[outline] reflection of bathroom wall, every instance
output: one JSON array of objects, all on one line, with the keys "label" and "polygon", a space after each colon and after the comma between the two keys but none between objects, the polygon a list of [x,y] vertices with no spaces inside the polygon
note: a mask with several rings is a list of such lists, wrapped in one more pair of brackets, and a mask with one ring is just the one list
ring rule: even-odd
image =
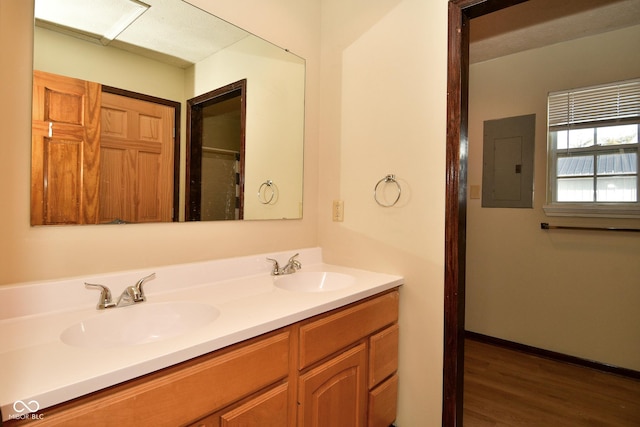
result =
[{"label": "reflection of bathroom wall", "polygon": [[[183,69],[127,52],[120,49],[99,45],[76,38],[38,27],[34,27],[34,69],[100,83],[106,85],[180,102],[184,100],[184,83],[185,73]],[[68,54],[73,51],[73,55]]]},{"label": "reflection of bathroom wall", "polygon": [[638,77],[640,70],[640,56],[635,53],[640,35],[640,25],[625,29],[554,45],[475,64],[470,67],[469,146],[468,184],[479,185],[482,181],[482,163],[483,120],[536,113],[535,192],[533,209],[481,209],[480,200],[469,199],[467,219],[466,322],[468,330],[571,355],[640,371],[640,310],[636,307],[640,297],[638,282],[640,275],[640,239],[625,233],[541,231],[540,222],[602,226],[619,226],[640,227],[640,220],[586,219],[547,217],[544,212],[546,177],[546,109],[548,92]]},{"label": "reflection of bathroom wall", "polygon": [[[298,216],[302,199],[302,166],[303,146],[300,142],[303,134],[304,102],[304,62],[291,62],[291,54],[280,48],[253,37],[248,37],[202,61],[187,71],[187,81],[194,80],[189,98],[243,79],[247,79],[245,185],[244,219],[273,219]],[[280,196],[277,203],[273,205],[261,204],[256,195],[261,184],[269,178],[277,186]],[[225,63],[224,69],[218,64]]]}]

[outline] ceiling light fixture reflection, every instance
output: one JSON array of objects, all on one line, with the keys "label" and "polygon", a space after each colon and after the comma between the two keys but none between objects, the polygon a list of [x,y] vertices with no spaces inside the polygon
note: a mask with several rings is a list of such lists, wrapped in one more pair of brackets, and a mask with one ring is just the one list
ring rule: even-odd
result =
[{"label": "ceiling light fixture reflection", "polygon": [[90,41],[97,42],[106,45],[116,38],[127,28],[150,8],[150,5],[138,0],[35,0],[34,15],[38,26]]},{"label": "ceiling light fixture reflection", "polygon": [[129,0],[128,8],[123,13],[117,22],[114,23],[104,34],[100,41],[103,45],[107,45],[112,41],[143,14],[149,9],[150,5],[149,5],[138,0]]}]

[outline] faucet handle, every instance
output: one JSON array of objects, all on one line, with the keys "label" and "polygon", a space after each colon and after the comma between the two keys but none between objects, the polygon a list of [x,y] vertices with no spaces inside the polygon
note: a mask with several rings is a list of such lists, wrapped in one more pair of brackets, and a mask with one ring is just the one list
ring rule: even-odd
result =
[{"label": "faucet handle", "polygon": [[155,278],[155,272],[154,272],[138,280],[134,286],[134,301],[137,302],[145,301],[147,299],[146,298],[143,291],[142,285],[148,280],[152,278]]},{"label": "faucet handle", "polygon": [[280,269],[279,264],[277,260],[272,258],[266,258],[267,260],[272,262],[273,264],[273,269],[271,274],[274,275],[279,275],[280,273]]},{"label": "faucet handle", "polygon": [[99,284],[93,284],[84,282],[85,286],[94,287],[98,288],[101,290],[99,302],[95,307],[99,310],[114,307],[117,305],[112,301],[112,297],[109,287]]},{"label": "faucet handle", "polygon": [[301,266],[301,264],[298,260],[294,259],[299,256],[299,253],[297,253],[291,257],[288,262],[290,264],[291,264],[302,267]]}]

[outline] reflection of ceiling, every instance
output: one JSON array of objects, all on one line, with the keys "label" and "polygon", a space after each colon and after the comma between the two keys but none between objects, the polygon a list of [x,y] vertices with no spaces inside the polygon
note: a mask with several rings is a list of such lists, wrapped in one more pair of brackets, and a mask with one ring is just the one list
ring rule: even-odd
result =
[{"label": "reflection of ceiling", "polygon": [[532,49],[640,24],[640,0],[530,0],[523,3],[471,20],[470,37],[470,63],[479,62],[526,50]]},{"label": "reflection of ceiling", "polygon": [[193,64],[234,43],[248,35],[245,31],[180,0],[91,0],[36,0],[35,11],[36,25],[62,32],[91,41],[131,51],[182,66]]}]

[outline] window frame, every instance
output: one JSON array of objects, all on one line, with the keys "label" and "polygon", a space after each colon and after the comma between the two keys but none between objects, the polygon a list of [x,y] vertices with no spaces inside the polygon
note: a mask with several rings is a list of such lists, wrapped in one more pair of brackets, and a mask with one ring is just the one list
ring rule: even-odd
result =
[{"label": "window frame", "polygon": [[[542,206],[547,216],[605,217],[620,218],[640,218],[640,148],[640,78],[607,84],[549,93],[547,111],[548,115],[547,128],[548,143],[547,148],[547,203]],[[574,176],[577,177],[592,178],[593,201],[557,201],[558,193],[558,182],[565,179],[558,176],[558,159],[576,154],[581,155],[594,156],[592,174]],[[597,179],[616,176],[636,176],[636,201],[597,201]],[[618,153],[621,151],[635,153],[636,162],[635,173],[605,174],[598,171],[597,156],[603,154]],[[598,128],[630,124],[638,125],[638,141],[633,143],[608,145],[598,144],[596,137]],[[574,131],[579,129],[594,129],[594,145],[570,148],[568,140],[566,148],[556,149],[557,135],[559,131]],[[614,115],[609,110],[605,114],[597,110],[600,102],[615,101],[611,94],[606,91],[627,85],[632,87],[631,100],[631,110],[625,105],[626,110],[614,110]],[[605,93],[605,98],[588,99],[597,107],[584,113],[580,98],[576,100],[571,97],[577,93],[577,99],[581,93],[592,91],[596,93],[601,90]],[[558,106],[564,106],[566,96],[566,114]],[[574,110],[578,112],[574,117]]]}]

